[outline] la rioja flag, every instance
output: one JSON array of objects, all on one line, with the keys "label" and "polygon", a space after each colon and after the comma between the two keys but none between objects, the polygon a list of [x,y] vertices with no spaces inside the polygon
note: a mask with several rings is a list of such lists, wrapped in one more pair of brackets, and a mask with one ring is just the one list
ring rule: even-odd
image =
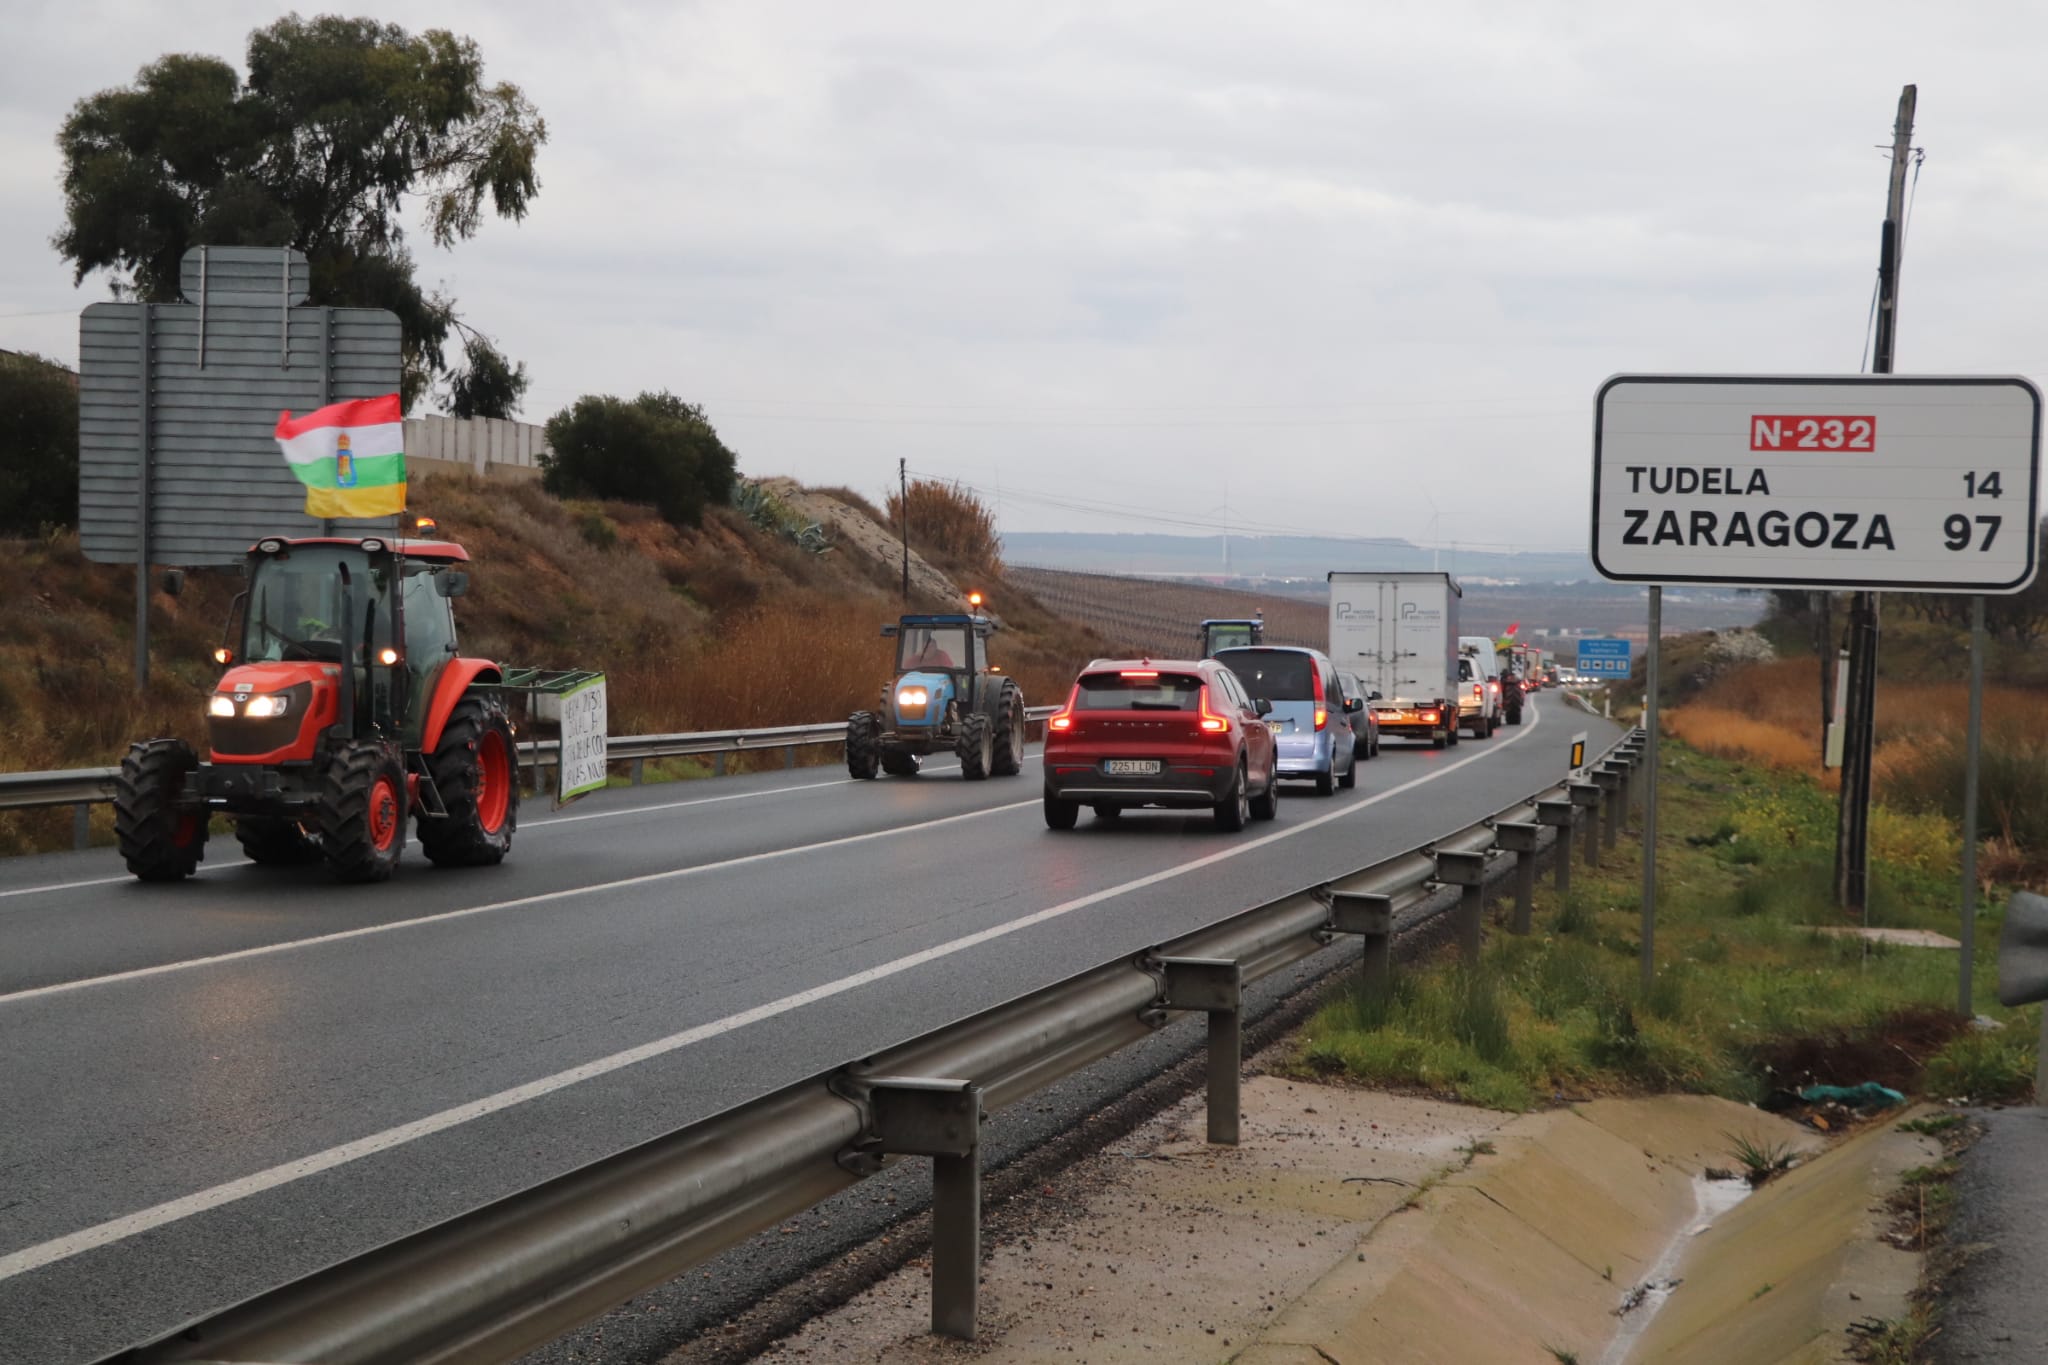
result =
[{"label": "la rioja flag", "polygon": [[274,434],[293,473],[306,487],[305,514],[318,518],[375,518],[403,512],[406,504],[406,477],[403,444],[403,417],[399,394],[332,404],[297,418],[282,412]]}]

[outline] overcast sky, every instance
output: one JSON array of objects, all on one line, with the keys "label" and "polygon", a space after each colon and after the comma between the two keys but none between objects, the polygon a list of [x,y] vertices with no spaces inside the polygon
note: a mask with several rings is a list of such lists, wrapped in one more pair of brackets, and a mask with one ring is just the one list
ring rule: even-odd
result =
[{"label": "overcast sky", "polygon": [[[491,77],[521,84],[549,124],[533,213],[443,253],[415,234],[423,274],[531,370],[527,419],[541,421],[580,394],[666,388],[705,405],[746,471],[882,491],[898,460],[997,493],[1006,530],[1303,531],[1556,550],[1586,543],[1592,394],[1611,372],[1855,372],[1870,305],[1893,114],[1901,85],[1918,82],[1922,169],[1903,276],[1900,372],[2048,374],[2048,111],[2040,71],[2048,14],[2042,4],[1290,3],[668,3],[364,0],[342,10],[475,37]],[[244,60],[247,34],[284,10],[243,1],[71,0],[12,14],[0,103],[0,345],[76,361],[76,310],[107,294],[97,279],[77,290],[48,242],[62,214],[54,133],[73,102],[174,49]]]}]

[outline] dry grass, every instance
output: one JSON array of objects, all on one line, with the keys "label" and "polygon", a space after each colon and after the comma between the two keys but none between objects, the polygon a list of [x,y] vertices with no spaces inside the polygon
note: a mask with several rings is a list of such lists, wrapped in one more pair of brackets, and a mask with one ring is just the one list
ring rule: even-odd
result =
[{"label": "dry grass", "polygon": [[[1671,734],[1704,753],[1811,775],[1829,788],[1839,785],[1838,770],[1821,770],[1818,667],[1812,659],[1790,659],[1738,669],[1714,680],[1692,700],[1667,712],[1666,723]],[[1987,686],[1980,791],[1984,833],[1993,837],[1980,862],[1988,880],[2037,883],[2048,869],[2048,710],[2037,691],[2013,686]],[[1879,681],[1872,783],[1879,801],[1900,811],[1959,819],[1963,784],[1967,706],[1965,682]]]},{"label": "dry grass", "polygon": [[953,572],[985,577],[1002,573],[1001,544],[994,513],[983,501],[956,483],[923,479],[911,481],[904,492],[888,496],[886,525],[898,534],[907,507],[910,544],[929,561]]}]

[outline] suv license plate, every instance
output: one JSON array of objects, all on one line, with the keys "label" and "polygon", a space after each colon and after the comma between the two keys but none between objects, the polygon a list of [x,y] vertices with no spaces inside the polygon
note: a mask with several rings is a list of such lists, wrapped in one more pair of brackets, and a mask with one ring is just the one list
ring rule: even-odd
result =
[{"label": "suv license plate", "polygon": [[1159,760],[1106,760],[1103,765],[1103,771],[1108,775],[1158,775],[1163,767]]}]

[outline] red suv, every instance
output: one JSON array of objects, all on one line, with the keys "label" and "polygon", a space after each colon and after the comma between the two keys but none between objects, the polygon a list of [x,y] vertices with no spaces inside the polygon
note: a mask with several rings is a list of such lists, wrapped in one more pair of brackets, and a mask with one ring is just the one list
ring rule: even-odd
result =
[{"label": "red suv", "polygon": [[1220,829],[1238,832],[1253,818],[1270,820],[1277,814],[1277,745],[1265,717],[1272,704],[1254,700],[1229,668],[1214,661],[1097,661],[1082,672],[1065,706],[1048,721],[1044,758],[1044,817],[1052,830],[1073,829],[1082,805],[1091,806],[1099,819],[1115,819],[1126,809],[1142,807],[1210,808]]}]

